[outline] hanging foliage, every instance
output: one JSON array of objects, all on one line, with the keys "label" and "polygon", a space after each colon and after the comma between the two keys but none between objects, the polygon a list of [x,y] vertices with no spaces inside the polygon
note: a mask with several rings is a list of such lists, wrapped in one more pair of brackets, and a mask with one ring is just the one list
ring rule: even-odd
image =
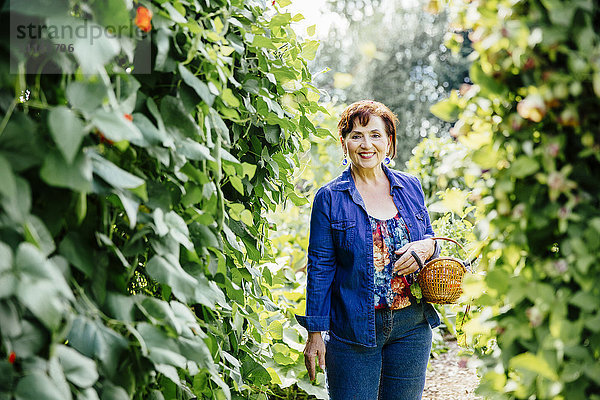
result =
[{"label": "hanging foliage", "polygon": [[[1,17],[4,26],[19,20],[33,21],[34,31],[21,30],[31,40],[36,26],[46,25],[46,41],[37,40],[26,52],[13,41],[19,30],[3,37],[0,67],[0,223],[0,397],[59,399],[265,398],[264,389],[272,380],[264,365],[267,358],[277,357],[265,336],[266,328],[257,311],[274,306],[261,281],[272,274],[257,263],[270,257],[266,211],[288,199],[299,206],[307,201],[296,193],[290,179],[311,134],[324,135],[306,117],[320,109],[306,59],[313,56],[319,42],[298,40],[289,25],[302,17],[279,11],[286,1],[254,1],[38,1],[12,1]],[[99,37],[52,37],[51,26],[77,32],[77,28],[101,33]]]},{"label": "hanging foliage", "polygon": [[431,109],[441,118],[457,120],[452,133],[470,150],[470,157],[480,166],[481,178],[477,184],[487,216],[480,230],[481,238],[489,239],[480,264],[487,272],[482,281],[468,283],[466,289],[478,298],[474,302],[487,310],[464,327],[478,348],[483,366],[483,379],[479,390],[488,399],[600,399],[600,289],[597,284],[600,276],[600,149],[600,36],[598,32],[600,9],[596,1],[471,1],[461,5],[454,25],[468,32],[474,51],[470,75],[474,85]]}]

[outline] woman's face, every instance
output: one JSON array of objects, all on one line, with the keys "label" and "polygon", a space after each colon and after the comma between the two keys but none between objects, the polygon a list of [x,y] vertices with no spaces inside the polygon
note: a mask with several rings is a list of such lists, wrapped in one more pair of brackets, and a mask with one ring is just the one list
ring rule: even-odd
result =
[{"label": "woman's face", "polygon": [[366,126],[359,125],[358,119],[353,120],[354,126],[352,131],[348,133],[346,137],[341,139],[343,151],[357,168],[371,169],[379,166],[384,159],[389,153],[391,146],[391,142],[385,130],[385,125],[382,118],[372,114]]}]

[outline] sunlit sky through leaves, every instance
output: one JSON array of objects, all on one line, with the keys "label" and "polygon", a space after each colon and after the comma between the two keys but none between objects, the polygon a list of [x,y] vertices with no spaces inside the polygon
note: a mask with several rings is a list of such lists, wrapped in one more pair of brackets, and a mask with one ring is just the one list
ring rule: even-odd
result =
[{"label": "sunlit sky through leaves", "polygon": [[[306,30],[310,25],[316,25],[316,31],[315,38],[323,40],[327,38],[328,32],[332,25],[343,27],[348,25],[348,21],[343,18],[334,12],[329,11],[330,7],[327,6],[327,0],[292,0],[292,4],[282,9],[282,12],[289,12],[293,15],[300,13],[306,18],[292,25],[298,36],[308,37]],[[384,0],[380,7],[388,10],[407,8],[411,8],[419,6],[424,6],[425,2],[422,0]],[[362,15],[372,16],[374,10],[369,6],[356,12],[353,18],[357,20],[361,19]],[[393,15],[389,16],[393,19]]]},{"label": "sunlit sky through leaves", "polygon": [[292,0],[292,4],[284,8],[285,11],[289,12],[293,15],[300,13],[306,18],[292,25],[297,35],[304,37],[308,37],[306,29],[312,25],[316,25],[316,31],[315,36],[318,38],[322,38],[326,37],[328,31],[333,21],[330,14],[326,8],[326,0]]}]

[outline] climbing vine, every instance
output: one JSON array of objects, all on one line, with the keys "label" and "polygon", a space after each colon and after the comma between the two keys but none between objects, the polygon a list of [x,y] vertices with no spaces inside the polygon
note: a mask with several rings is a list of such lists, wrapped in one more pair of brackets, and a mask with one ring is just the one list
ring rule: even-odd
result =
[{"label": "climbing vine", "polygon": [[50,399],[266,398],[265,392],[272,379],[264,365],[267,359],[278,357],[267,336],[268,326],[260,310],[274,306],[262,279],[272,280],[271,271],[258,261],[271,258],[266,211],[287,200],[299,205],[307,201],[296,193],[290,177],[300,154],[309,147],[308,135],[327,135],[326,130],[316,128],[307,117],[319,110],[319,92],[312,85],[307,63],[315,54],[319,42],[298,39],[290,25],[303,17],[281,11],[290,1],[125,1],[40,1],[14,2],[0,15],[5,26],[19,18],[41,24],[102,32],[101,37],[69,41],[46,32],[45,41],[58,50],[51,54],[23,53],[4,32],[0,70],[0,182],[0,391],[4,397]]}]

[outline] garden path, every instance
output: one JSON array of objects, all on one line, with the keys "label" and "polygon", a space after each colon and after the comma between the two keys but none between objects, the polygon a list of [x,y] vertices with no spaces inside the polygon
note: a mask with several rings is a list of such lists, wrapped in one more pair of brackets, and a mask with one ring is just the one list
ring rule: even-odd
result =
[{"label": "garden path", "polygon": [[460,349],[455,340],[449,340],[445,343],[448,347],[448,352],[440,354],[437,358],[432,358],[428,368],[424,393],[421,400],[482,400],[482,397],[476,396],[474,392],[478,384],[479,380],[475,369],[467,365],[468,357],[459,355]]}]

